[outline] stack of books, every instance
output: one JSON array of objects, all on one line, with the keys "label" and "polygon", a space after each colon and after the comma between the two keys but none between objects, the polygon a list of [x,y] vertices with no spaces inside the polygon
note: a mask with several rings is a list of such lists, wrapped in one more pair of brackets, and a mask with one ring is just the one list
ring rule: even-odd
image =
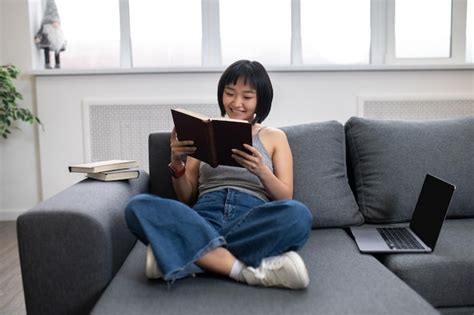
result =
[{"label": "stack of books", "polygon": [[102,161],[80,164],[72,165],[68,167],[70,172],[85,173],[86,177],[95,179],[103,181],[111,181],[131,179],[139,177],[138,162],[135,160],[108,160],[106,161]]}]

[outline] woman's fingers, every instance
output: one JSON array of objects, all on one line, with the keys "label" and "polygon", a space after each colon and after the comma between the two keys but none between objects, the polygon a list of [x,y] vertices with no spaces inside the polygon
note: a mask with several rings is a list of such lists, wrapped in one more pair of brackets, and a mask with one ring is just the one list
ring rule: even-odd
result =
[{"label": "woman's fingers", "polygon": [[241,165],[246,168],[251,172],[256,173],[261,166],[262,162],[262,155],[257,149],[252,146],[244,144],[244,146],[251,154],[248,153],[241,150],[236,149],[232,149],[232,157]]},{"label": "woman's fingers", "polygon": [[186,140],[182,141],[178,140],[177,135],[175,128],[173,128],[171,132],[170,139],[171,156],[171,160],[179,160],[183,161],[186,160],[187,155],[193,154],[196,150],[197,149],[194,145],[193,147],[194,142],[191,140]]},{"label": "woman's fingers", "polygon": [[255,154],[259,154],[260,156],[260,152],[254,147],[250,145],[244,143],[243,145],[244,147],[245,148],[251,152]]},{"label": "woman's fingers", "polygon": [[173,148],[175,149],[171,150],[177,154],[191,154],[195,152],[196,151],[196,147],[180,147],[178,148]]},{"label": "woman's fingers", "polygon": [[245,144],[244,145],[244,146],[249,152],[247,152],[237,149],[232,149],[232,152],[244,158],[249,159],[260,159],[262,156],[260,152],[255,148],[252,146]]},{"label": "woman's fingers", "polygon": [[180,153],[181,154],[185,153],[190,154],[195,152],[197,148],[193,146],[172,146],[171,149],[172,152]]},{"label": "woman's fingers", "polygon": [[245,168],[252,173],[257,175],[262,166],[262,165],[257,162],[248,160],[243,158],[242,157],[235,154],[232,155],[232,156],[241,166]]},{"label": "woman's fingers", "polygon": [[176,146],[181,147],[192,146],[194,143],[194,141],[190,140],[187,140],[183,141],[178,141],[174,144],[176,144]]},{"label": "woman's fingers", "polygon": [[175,127],[173,127],[170,137],[170,146],[191,146],[195,143],[191,140],[187,140],[181,141],[178,139]]}]

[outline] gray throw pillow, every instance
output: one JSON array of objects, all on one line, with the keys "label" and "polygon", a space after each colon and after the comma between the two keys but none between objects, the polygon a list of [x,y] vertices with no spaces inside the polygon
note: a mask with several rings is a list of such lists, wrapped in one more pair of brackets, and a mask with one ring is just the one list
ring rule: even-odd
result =
[{"label": "gray throw pillow", "polygon": [[474,217],[474,117],[432,121],[375,120],[352,117],[345,125],[350,180],[355,192],[360,209],[368,223],[390,223],[410,221],[426,172],[457,185],[448,213],[449,218]]},{"label": "gray throw pillow", "polygon": [[362,224],[363,219],[348,182],[345,155],[345,143],[344,128],[342,124],[336,121],[314,123],[292,126],[281,128],[287,135],[293,156],[294,182],[294,199],[302,202],[311,209],[313,216],[313,227],[341,227]]}]

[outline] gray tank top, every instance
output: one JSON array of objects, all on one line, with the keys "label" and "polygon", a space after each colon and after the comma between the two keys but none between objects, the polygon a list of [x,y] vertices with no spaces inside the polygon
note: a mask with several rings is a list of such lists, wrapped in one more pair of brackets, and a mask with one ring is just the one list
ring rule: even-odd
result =
[{"label": "gray tank top", "polygon": [[[258,177],[246,169],[241,167],[224,166],[220,166],[213,168],[204,162],[200,162],[199,181],[199,197],[206,193],[227,188],[231,188],[251,194],[265,201],[269,201],[269,197],[263,185]],[[273,173],[273,164],[270,156],[260,140],[259,133],[265,127],[261,127],[252,138],[253,146],[263,155],[263,162]]]}]

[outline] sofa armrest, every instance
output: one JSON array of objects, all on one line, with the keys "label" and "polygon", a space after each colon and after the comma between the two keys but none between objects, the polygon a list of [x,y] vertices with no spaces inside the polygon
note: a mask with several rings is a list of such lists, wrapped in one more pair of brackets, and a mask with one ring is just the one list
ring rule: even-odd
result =
[{"label": "sofa armrest", "polygon": [[127,181],[105,182],[86,179],[48,199],[21,215],[17,221],[17,229],[19,252],[26,306],[28,314],[88,314],[101,294],[118,270],[136,242],[136,238],[129,232],[124,219],[124,209],[129,199],[134,195],[148,191],[149,175],[141,170],[139,178]]}]

